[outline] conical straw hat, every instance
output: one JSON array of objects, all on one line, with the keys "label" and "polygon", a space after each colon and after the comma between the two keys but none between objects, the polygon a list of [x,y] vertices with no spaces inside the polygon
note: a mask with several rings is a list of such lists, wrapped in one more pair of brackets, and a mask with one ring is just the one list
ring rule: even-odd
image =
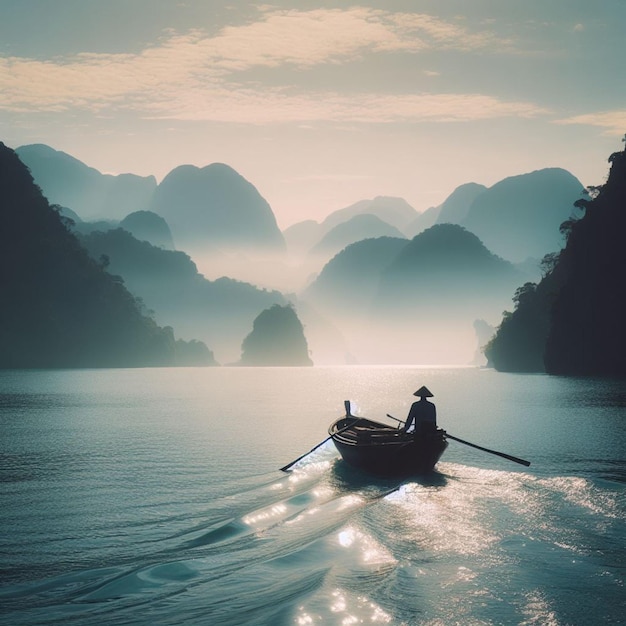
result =
[{"label": "conical straw hat", "polygon": [[413,395],[420,397],[433,397],[433,395],[426,386],[421,386]]}]

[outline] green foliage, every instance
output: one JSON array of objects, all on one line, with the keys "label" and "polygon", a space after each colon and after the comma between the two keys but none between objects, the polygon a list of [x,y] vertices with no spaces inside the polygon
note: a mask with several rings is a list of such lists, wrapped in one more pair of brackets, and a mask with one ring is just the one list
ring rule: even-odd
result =
[{"label": "green foliage", "polygon": [[590,199],[577,202],[577,207],[586,209],[582,218],[565,222],[561,229],[567,233],[567,244],[561,253],[544,258],[542,265],[545,275],[537,286],[527,283],[515,293],[516,310],[505,316],[495,336],[484,349],[487,359],[497,369],[503,371],[546,371],[552,374],[626,376],[626,310],[622,290],[626,276],[626,248],[623,243],[626,226],[626,154],[621,152],[611,155],[611,168],[607,183],[600,187],[589,188]]},{"label": "green foliage", "polygon": [[0,143],[0,287],[3,299],[0,309],[0,368],[97,367],[168,365],[174,363],[174,338],[172,330],[158,327],[154,321],[142,315],[136,301],[123,285],[105,272],[100,263],[91,259],[70,232],[57,211],[51,207],[15,153]]},{"label": "green foliage", "polygon": [[550,293],[552,289],[550,280],[538,284],[528,282],[517,289],[513,297],[516,309],[512,312],[505,311],[497,332],[485,347],[484,352],[489,364],[501,371],[512,371],[535,372],[544,370],[543,358],[544,348],[549,326]]},{"label": "green foliage", "polygon": [[623,241],[626,230],[626,152],[612,154],[610,171],[606,184],[591,191],[592,198],[583,217],[574,224],[559,263],[564,281],[553,306],[551,331],[546,344],[545,359],[547,371],[556,374],[626,376],[626,306],[622,292],[626,276],[626,248]]}]

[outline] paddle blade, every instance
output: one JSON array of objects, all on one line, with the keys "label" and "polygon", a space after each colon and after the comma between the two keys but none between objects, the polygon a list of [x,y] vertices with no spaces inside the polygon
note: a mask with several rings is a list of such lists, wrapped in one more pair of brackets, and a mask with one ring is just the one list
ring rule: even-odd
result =
[{"label": "paddle blade", "polygon": [[526,466],[530,466],[530,462],[524,459],[519,458],[508,454],[483,447],[472,443],[449,434],[450,433],[445,432],[445,437],[451,439],[463,444],[474,448],[509,460],[522,465]]}]

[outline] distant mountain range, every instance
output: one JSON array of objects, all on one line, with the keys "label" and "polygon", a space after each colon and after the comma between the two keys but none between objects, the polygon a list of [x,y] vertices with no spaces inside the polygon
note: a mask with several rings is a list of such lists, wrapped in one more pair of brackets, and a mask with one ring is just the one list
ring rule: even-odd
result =
[{"label": "distant mountain range", "polygon": [[626,248],[623,243],[626,227],[626,151],[618,151],[609,157],[610,169],[607,183],[592,190],[592,196],[578,202],[582,216],[563,225],[568,239],[565,248],[558,254],[546,259],[544,276],[538,284],[527,282],[515,292],[515,310],[504,316],[495,336],[484,350],[493,366],[502,371],[546,372],[558,375],[624,378],[626,374],[626,326],[624,322],[625,309],[623,291],[626,267]]},{"label": "distant mountain range", "polygon": [[411,359],[411,342],[420,342],[423,333],[438,337],[441,345],[456,336],[456,342],[462,342],[469,361],[476,349],[474,324],[477,319],[494,320],[508,304],[514,291],[525,278],[513,265],[489,252],[476,236],[459,225],[437,224],[410,240],[387,237],[362,240],[347,247],[327,264],[318,277],[302,294],[302,299],[334,319],[349,342],[349,351],[360,360],[382,354],[387,358]]},{"label": "distant mountain range", "polygon": [[547,253],[557,251],[563,247],[564,239],[559,230],[560,224],[572,217],[575,212],[574,204],[584,194],[584,187],[578,179],[564,169],[549,168],[504,179],[477,196],[472,203],[462,225],[478,236],[491,251],[513,262],[520,262],[529,257],[540,259]]},{"label": "distant mountain range", "polygon": [[409,243],[405,237],[378,237],[363,240],[350,244],[325,265],[319,276],[303,291],[302,298],[313,303],[323,310],[345,315],[349,311],[361,315],[370,313],[374,299],[377,294],[382,273]]},{"label": "distant mountain range", "polygon": [[150,204],[151,210],[165,218],[172,230],[180,248],[191,251],[198,248],[258,248],[263,250],[284,251],[285,247],[283,236],[277,225],[272,209],[256,188],[229,166],[217,162],[202,168],[184,164],[170,172],[156,188]]},{"label": "distant mountain range", "polygon": [[[178,247],[192,254],[203,266],[203,270],[266,283],[251,271],[257,264],[253,259],[228,256],[253,249],[273,254],[276,277],[290,272],[292,285],[298,272],[302,282],[320,271],[323,264],[344,247],[360,239],[384,236],[405,236],[411,238],[438,223],[457,223],[477,235],[491,251],[512,262],[538,261],[544,254],[558,250],[564,244],[558,226],[571,216],[573,204],[581,196],[582,184],[566,170],[551,168],[507,178],[488,188],[473,182],[461,185],[440,205],[419,213],[402,198],[380,196],[370,200],[362,200],[332,213],[320,223],[310,220],[295,224],[281,233],[271,208],[255,187],[227,165],[216,163],[203,167],[181,165],[170,172],[158,186],[154,177],[140,177],[129,174],[114,176],[103,174],[67,154],[37,144],[19,147],[17,151],[50,201],[75,212],[84,223],[76,228],[82,232],[113,225],[131,213],[149,210],[165,219]],[[304,264],[299,271],[281,269],[279,260],[286,248],[295,262]],[[365,214],[379,219],[366,226]],[[101,223],[91,228],[88,222],[98,219]],[[169,240],[163,240],[157,245],[170,246]],[[156,234],[147,240],[156,243]],[[259,265],[259,272],[268,272]]]},{"label": "distant mountain range", "polygon": [[419,213],[402,198],[383,196],[378,196],[373,199],[362,200],[345,208],[335,211],[326,217],[321,224],[324,233],[328,232],[339,225],[355,217],[366,214],[375,216],[402,232]]},{"label": "distant mountain range", "polygon": [[464,224],[466,218],[475,200],[489,189],[483,185],[475,183],[467,183],[456,188],[438,208],[438,213],[436,223]]},{"label": "distant mountain range", "polygon": [[227,165],[217,163],[201,168],[191,165],[181,165],[167,175],[158,186],[154,176],[142,177],[131,174],[111,175],[104,174],[69,155],[41,144],[18,147],[16,153],[29,168],[36,183],[50,202],[69,209],[84,222],[96,221],[118,221],[133,213],[149,210],[165,218],[179,246],[189,250],[200,247],[204,249],[250,247],[282,252],[286,247],[271,208],[258,192],[255,187]]},{"label": "distant mountain range", "polygon": [[414,320],[434,316],[438,319],[466,317],[476,318],[487,317],[495,311],[499,314],[501,305],[510,299],[512,292],[523,277],[512,264],[493,254],[487,249],[477,236],[457,224],[436,224],[409,241],[381,274],[375,305],[377,311]]},{"label": "distant mountain range", "polygon": [[256,316],[263,310],[274,304],[286,305],[286,298],[278,292],[262,290],[248,284],[224,277],[214,281],[207,280],[198,272],[195,264],[185,252],[166,250],[152,245],[145,241],[140,241],[124,230],[120,228],[104,232],[94,232],[80,236],[80,240],[94,260],[106,258],[108,271],[123,278],[124,283],[133,294],[141,299],[147,308],[153,311],[157,323],[174,327],[181,336],[198,338],[210,346],[219,362],[225,364],[239,360],[242,340],[250,330]]},{"label": "distant mountain range", "polygon": [[349,245],[358,241],[379,237],[393,237],[404,238],[403,233],[390,224],[382,220],[377,215],[368,214],[358,214],[332,227],[310,251],[308,256],[329,259]]},{"label": "distant mountain range", "polygon": [[[61,152],[40,144],[17,149],[47,197],[59,205],[62,215],[70,219],[93,258],[121,276],[133,294],[141,297],[160,323],[174,326],[179,333],[206,341],[224,362],[237,360],[241,339],[260,312],[275,304],[284,306],[288,299],[274,287],[279,284],[297,305],[308,333],[317,337],[311,345],[316,363],[325,361],[315,354],[316,346],[336,344],[338,352],[375,360],[375,343],[386,348],[385,360],[393,359],[393,348],[406,343],[407,359],[414,358],[407,345],[425,338],[414,331],[436,324],[441,330],[440,343],[451,343],[452,322],[470,329],[478,318],[492,325],[520,285],[539,274],[538,263],[544,254],[558,251],[564,242],[559,226],[574,213],[573,205],[581,196],[582,184],[566,170],[550,168],[505,179],[488,188],[473,182],[459,186],[440,205],[419,213],[402,198],[385,197],[363,200],[328,215],[321,223],[308,219],[280,232],[271,208],[255,187],[226,164],[216,163],[202,167],[183,165],[173,169],[158,186],[154,177],[106,175]],[[358,337],[368,348],[359,356]],[[174,246],[193,256],[174,252]]]},{"label": "distant mountain range", "polygon": [[[332,231],[341,228],[354,233],[351,237],[343,236],[346,245],[367,237],[386,236],[404,236],[412,238],[436,224],[458,224],[477,235],[489,250],[509,261],[516,263],[538,261],[546,254],[557,251],[563,246],[564,240],[559,230],[560,224],[576,213],[574,205],[584,191],[582,183],[567,171],[557,168],[549,168],[507,178],[489,188],[476,183],[467,183],[456,188],[442,204],[419,213],[399,198],[379,198],[361,201],[332,213],[321,223],[309,220],[294,224],[283,232],[291,254],[303,257],[310,251],[320,249]],[[363,237],[349,226],[350,221],[366,215],[372,215],[398,230],[385,232],[379,222],[376,232],[372,229]],[[341,237],[333,235],[339,241]]]},{"label": "distant mountain range", "polygon": [[144,210],[131,213],[120,221],[114,220],[83,221],[74,211],[65,207],[60,207],[60,215],[72,221],[68,224],[74,232],[85,235],[94,232],[104,232],[118,228],[122,228],[141,241],[146,241],[158,247],[170,250],[175,248],[171,232],[167,223],[163,218],[152,212]]},{"label": "distant mountain range", "polygon": [[197,342],[192,346],[176,340],[171,328],[161,328],[142,311],[140,304],[117,279],[105,271],[106,259],[92,260],[67,227],[58,211],[54,210],[35,184],[31,175],[16,153],[0,142],[0,290],[3,298],[0,310],[0,368],[111,367],[154,366],[183,364],[191,352],[195,363],[202,352],[206,358],[205,364],[212,364],[212,354]]},{"label": "distant mountain range", "polygon": [[408,225],[420,214],[402,198],[380,196],[370,200],[363,200],[347,207],[333,212],[320,223],[313,220],[306,220],[292,225],[283,232],[289,250],[296,258],[304,258],[311,253],[315,254],[324,249],[339,252],[342,248],[337,246],[344,242],[343,247],[360,239],[384,236],[403,236]]},{"label": "distant mountain range", "polygon": [[79,215],[82,220],[121,219],[131,212],[148,208],[157,185],[156,180],[153,176],[143,177],[132,174],[110,175],[104,174],[69,155],[42,144],[34,144],[18,147],[15,151],[21,160],[30,170],[35,182],[39,186],[50,203],[70,208]]}]

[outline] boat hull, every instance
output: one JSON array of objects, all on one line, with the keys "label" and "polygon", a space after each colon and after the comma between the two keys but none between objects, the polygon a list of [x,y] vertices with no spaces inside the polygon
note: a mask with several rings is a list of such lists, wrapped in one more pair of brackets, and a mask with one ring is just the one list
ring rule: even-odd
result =
[{"label": "boat hull", "polygon": [[358,469],[374,475],[386,477],[397,477],[423,474],[431,472],[448,445],[444,432],[438,428],[415,437],[412,433],[408,433],[371,420],[346,417],[335,421],[329,429],[329,433],[337,449],[346,463]]}]

